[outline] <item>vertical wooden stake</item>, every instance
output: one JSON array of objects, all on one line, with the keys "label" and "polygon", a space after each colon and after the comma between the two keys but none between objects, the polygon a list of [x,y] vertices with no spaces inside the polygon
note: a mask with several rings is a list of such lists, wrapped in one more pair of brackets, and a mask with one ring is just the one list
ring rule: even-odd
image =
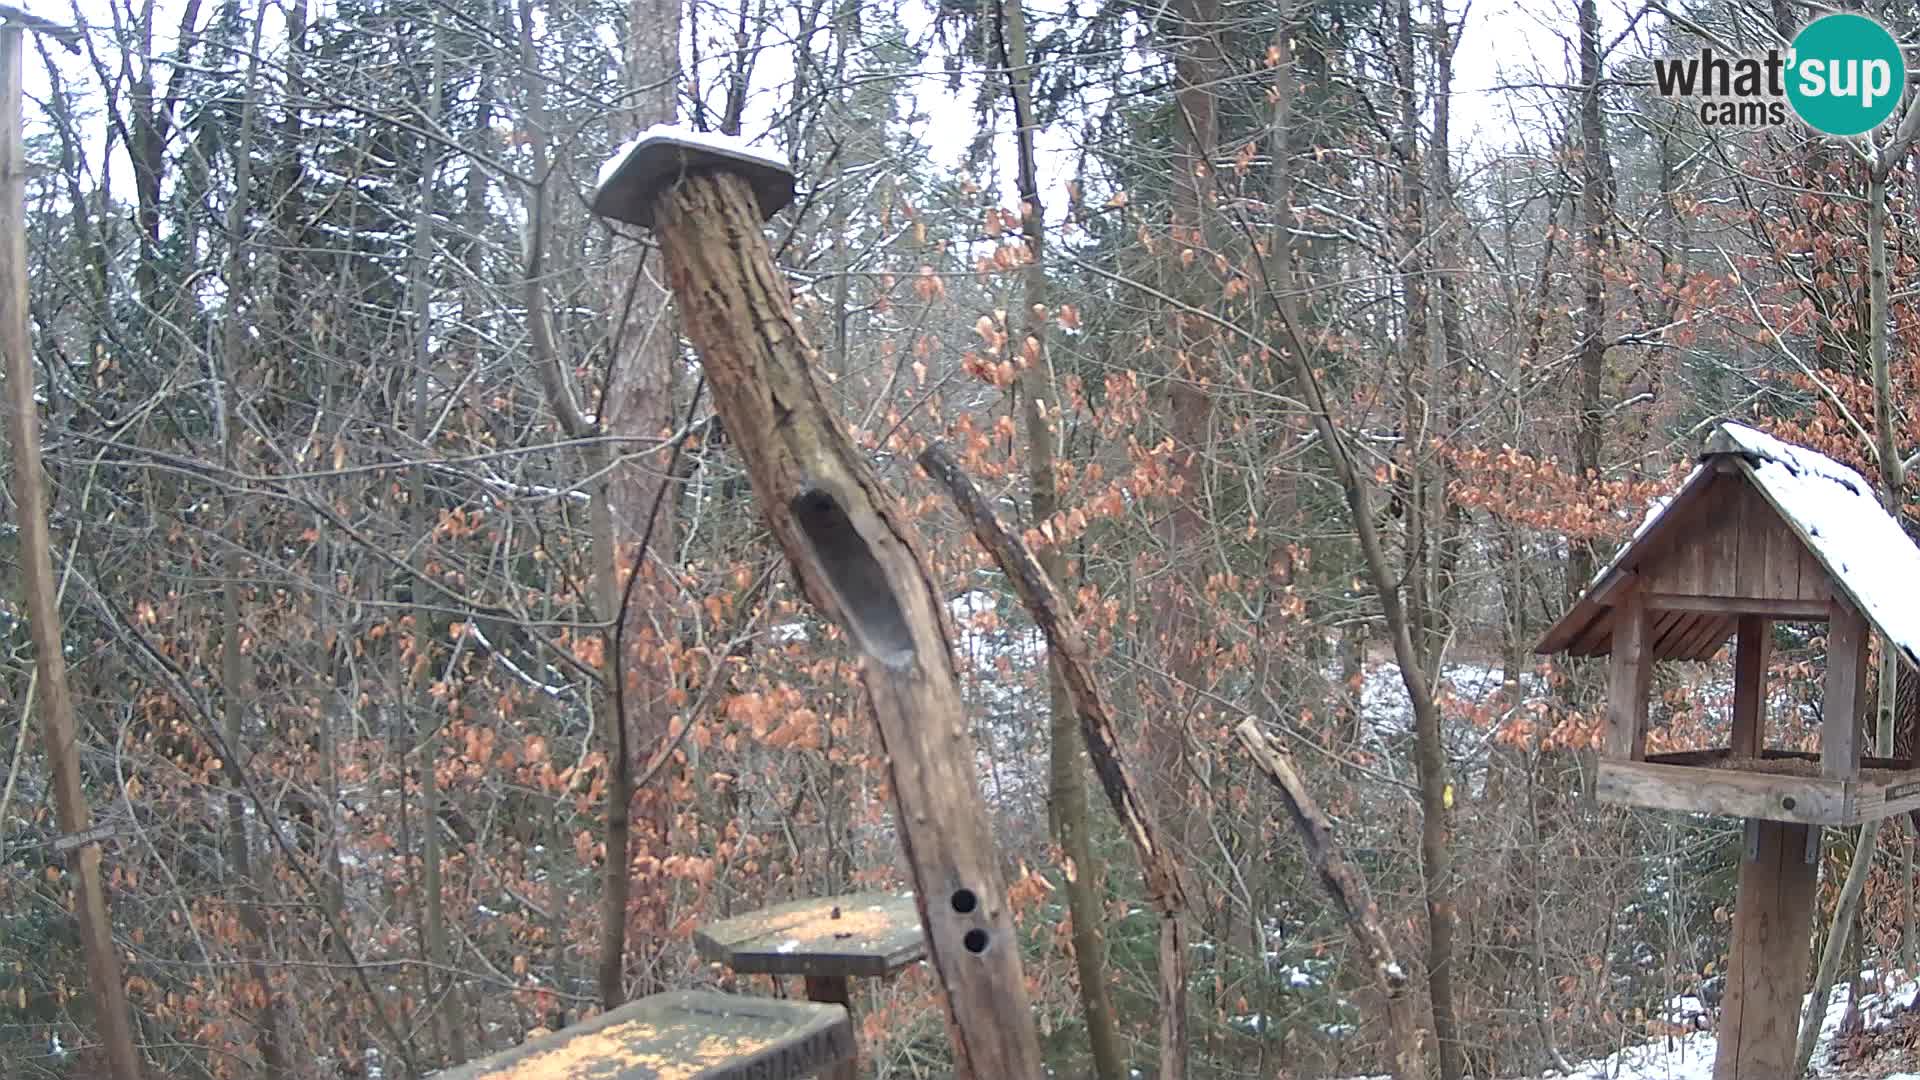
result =
[{"label": "vertical wooden stake", "polygon": [[1765,715],[1766,693],[1765,683],[1771,636],[1771,622],[1762,616],[1744,615],[1738,618],[1735,665],[1735,688],[1732,719],[1731,755],[1735,757],[1758,757],[1765,748]]},{"label": "vertical wooden stake", "polygon": [[1859,774],[1862,739],[1862,717],[1867,667],[1868,628],[1862,615],[1847,601],[1837,596],[1833,599],[1828,632],[1828,652],[1823,690],[1821,763],[1823,777],[1834,779],[1856,779]]},{"label": "vertical wooden stake", "polygon": [[1616,607],[1610,663],[1608,709],[1607,756],[1617,760],[1643,761],[1651,679],[1652,644],[1650,620],[1641,590],[1636,587],[1630,589]]},{"label": "vertical wooden stake", "polygon": [[1758,835],[1758,857],[1741,861],[1731,953],[1713,1080],[1776,1080],[1793,1075],[1801,1004],[1807,987],[1811,925],[1818,866],[1805,858],[1810,826],[1774,821],[1749,822]]},{"label": "vertical wooden stake", "polygon": [[[40,707],[44,745],[53,773],[56,816],[59,828],[68,836],[86,831],[92,823],[78,763],[73,706],[67,676],[50,550],[47,499],[43,483],[34,373],[29,332],[25,226],[25,157],[22,136],[22,27],[10,21],[0,22],[0,82],[4,82],[4,98],[0,105],[0,267],[0,349],[5,353],[15,492],[28,614],[41,692]],[[101,872],[101,850],[97,840],[76,846],[66,858],[80,904],[77,914],[89,986],[97,1007],[99,1032],[114,1080],[138,1080],[140,1069],[118,956],[114,947]]]},{"label": "vertical wooden stake", "polygon": [[[843,1006],[851,1018],[852,1012],[850,979],[846,976],[809,976],[804,976],[806,998],[811,1002],[837,1004]],[[822,1073],[823,1080],[858,1080],[858,1060],[856,1056],[829,1068]]]}]

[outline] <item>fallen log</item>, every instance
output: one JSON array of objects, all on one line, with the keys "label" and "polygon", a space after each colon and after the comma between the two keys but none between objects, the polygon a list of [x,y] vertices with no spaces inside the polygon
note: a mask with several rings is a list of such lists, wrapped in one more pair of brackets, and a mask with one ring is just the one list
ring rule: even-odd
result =
[{"label": "fallen log", "polygon": [[1161,1060],[1159,1077],[1178,1080],[1186,1075],[1186,951],[1184,943],[1187,891],[1178,863],[1162,843],[1154,818],[1134,787],[1118,749],[1112,710],[1094,671],[1086,639],[1068,605],[1044,571],[1030,546],[1003,525],[947,450],[938,443],[930,443],[917,458],[924,470],[947,490],[976,537],[1003,570],[1048,642],[1050,657],[1058,665],[1095,772],[1134,849],[1142,871],[1148,899],[1161,918],[1160,957]]},{"label": "fallen log", "polygon": [[686,333],[697,346],[722,424],[744,463],[765,519],[811,601],[840,622],[857,648],[884,751],[930,962],[945,992],[957,1076],[992,1080],[1041,1077],[1038,1045],[1005,885],[978,786],[941,593],[927,572],[915,532],[895,495],[886,489],[823,396],[810,368],[815,354],[795,315],[787,282],[776,269],[761,225],[793,196],[792,178],[785,162],[724,138],[656,127],[643,135],[604,176],[594,201],[594,212],[654,229]]},{"label": "fallen log", "polygon": [[1235,728],[1235,734],[1256,765],[1272,780],[1303,841],[1310,862],[1369,963],[1371,974],[1382,996],[1395,1056],[1394,1075],[1401,1080],[1425,1080],[1429,1073],[1412,999],[1406,992],[1407,976],[1396,960],[1362,872],[1345,858],[1332,832],[1332,826],[1291,763],[1290,756],[1272,744],[1250,717]]}]

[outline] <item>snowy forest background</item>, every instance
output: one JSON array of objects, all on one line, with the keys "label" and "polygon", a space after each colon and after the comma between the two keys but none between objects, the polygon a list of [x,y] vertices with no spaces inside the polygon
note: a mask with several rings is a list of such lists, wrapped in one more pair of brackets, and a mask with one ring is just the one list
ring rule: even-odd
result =
[{"label": "snowy forest background", "polygon": [[[1198,890],[1191,967],[1193,1077],[1312,1076],[1382,1071],[1386,1030],[1288,821],[1228,732],[1251,716],[1292,753],[1369,879],[1415,986],[1441,1077],[1522,1075],[1671,1033],[1663,1002],[1702,990],[1724,962],[1739,823],[1598,807],[1590,796],[1605,672],[1532,655],[1532,646],[1724,418],[1737,418],[1881,477],[1880,455],[1920,447],[1920,296],[1912,160],[1890,161],[1887,310],[1869,303],[1868,164],[1800,127],[1717,131],[1651,90],[1648,59],[1715,41],[1759,48],[1808,16],[1800,5],[1594,1],[1527,8],[1445,0],[795,0],[107,0],[45,15],[87,26],[80,56],[41,40],[27,63],[31,309],[84,778],[107,844],[109,900],[142,1050],[156,1076],[402,1077],[472,1058],[658,988],[714,985],[773,994],[767,978],[731,980],[692,955],[693,927],[774,902],[902,882],[880,757],[846,643],[798,600],[665,304],[645,236],[586,213],[596,173],[620,142],[661,119],[735,132],[792,157],[801,197],[768,226],[838,404],[925,532],[962,633],[982,784],[1005,859],[1043,1045],[1061,1077],[1155,1062],[1155,930],[1124,840],[1052,715],[1043,650],[1024,613],[910,457],[919,439],[941,437],[1056,559],[1090,629],[1135,762]],[[32,707],[32,666],[11,511],[0,544],[0,1076],[82,1078],[103,1074]],[[943,1076],[950,1067],[933,982],[921,971],[860,988],[862,1050],[882,1078]],[[1857,969],[1911,964],[1909,832],[1889,825],[1864,903]],[[1726,659],[1660,670],[1650,749],[1686,748],[1725,735]],[[1813,738],[1823,640],[1781,627],[1772,672],[1775,740]],[[1287,361],[1304,349],[1370,501],[1375,563]],[[603,919],[607,803],[636,785],[625,910]],[[1854,841],[1833,832],[1824,853],[1817,949]],[[1406,632],[1437,708],[1416,711],[1389,641]],[[642,563],[619,662],[632,692],[610,694],[617,598]],[[1904,39],[1920,33],[1920,6],[1872,7]],[[1885,401],[1874,401],[1875,321],[1888,349]]]}]

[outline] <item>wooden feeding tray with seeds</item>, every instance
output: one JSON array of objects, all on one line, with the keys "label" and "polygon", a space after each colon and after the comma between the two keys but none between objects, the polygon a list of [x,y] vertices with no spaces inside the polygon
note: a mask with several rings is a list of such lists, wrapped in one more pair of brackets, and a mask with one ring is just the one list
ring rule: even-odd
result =
[{"label": "wooden feeding tray with seeds", "polygon": [[[851,1007],[851,977],[887,977],[925,956],[925,934],[913,891],[898,892],[870,892],[791,902],[726,920],[695,931],[695,947],[704,958],[742,974],[803,975],[808,1000]],[[856,1071],[851,1059],[827,1075],[837,1080],[851,1080]]]},{"label": "wooden feeding tray with seeds", "polygon": [[767,974],[824,977],[879,977],[889,975],[924,957],[924,934],[912,891],[902,892],[870,892],[788,903],[729,919],[695,931],[694,940],[700,955],[742,974]]},{"label": "wooden feeding tray with seeds", "polygon": [[579,1025],[529,1041],[519,1047],[436,1075],[436,1080],[666,1080],[794,1080],[814,1076],[852,1058],[855,1044],[849,1015],[837,1006],[696,991],[657,994],[628,1004]]}]

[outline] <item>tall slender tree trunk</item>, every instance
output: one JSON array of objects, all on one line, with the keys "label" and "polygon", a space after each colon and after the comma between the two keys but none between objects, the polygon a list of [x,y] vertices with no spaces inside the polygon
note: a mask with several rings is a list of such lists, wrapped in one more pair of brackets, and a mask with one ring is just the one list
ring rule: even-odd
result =
[{"label": "tall slender tree trunk", "polygon": [[[1465,1070],[1454,991],[1457,913],[1449,821],[1450,783],[1439,709],[1430,707],[1415,710],[1415,761],[1420,791],[1422,870],[1428,916],[1427,977],[1442,1080],[1460,1080]],[[1402,389],[1410,402],[1406,417],[1410,456],[1423,454],[1419,438],[1426,424],[1424,403],[1416,412],[1410,403],[1426,399],[1425,373],[1430,372],[1426,232],[1426,193],[1420,145],[1412,0],[1400,0],[1396,13],[1396,60],[1402,143],[1396,155],[1403,174],[1402,245],[1409,369],[1416,373]],[[1407,492],[1409,528],[1407,547],[1409,594],[1401,616],[1409,625],[1392,632],[1409,636],[1410,655],[1398,657],[1404,680],[1415,674],[1404,670],[1409,661],[1419,668],[1420,683],[1427,684],[1429,673],[1423,669],[1436,649],[1431,640],[1435,628],[1426,562],[1429,551],[1427,489],[1416,481]]]},{"label": "tall slender tree trunk", "polygon": [[[1171,469],[1181,486],[1162,522],[1163,553],[1171,567],[1155,630],[1162,638],[1173,687],[1163,710],[1169,729],[1155,737],[1160,759],[1156,770],[1164,801],[1164,821],[1185,850],[1198,843],[1201,823],[1192,799],[1193,769],[1189,724],[1205,681],[1207,621],[1199,611],[1207,522],[1203,509],[1205,468],[1214,404],[1203,383],[1212,365],[1215,334],[1211,323],[1187,311],[1170,311],[1173,353],[1168,390],[1168,424],[1176,444]],[[1225,70],[1213,36],[1219,32],[1219,0],[1180,0],[1177,9],[1180,35],[1175,58],[1174,172],[1170,222],[1169,272],[1175,285],[1168,291],[1198,310],[1207,310],[1217,298],[1200,269],[1209,262],[1207,199],[1218,126],[1215,79]]]},{"label": "tall slender tree trunk", "polygon": [[[51,762],[56,822],[65,835],[80,833],[91,827],[91,813],[79,765],[77,733],[52,564],[48,498],[44,481],[28,314],[28,269],[25,218],[27,165],[23,136],[23,29],[0,15],[0,356],[6,363],[8,430],[12,443],[13,483],[30,634],[35,652],[44,748]],[[75,845],[66,858],[75,880],[76,917],[98,1027],[113,1080],[139,1080],[142,1071],[117,950],[113,942],[101,866],[101,845],[96,841]]]},{"label": "tall slender tree trunk", "polygon": [[[1434,55],[1435,77],[1432,95],[1433,133],[1429,182],[1434,204],[1432,208],[1433,294],[1440,331],[1433,350],[1438,368],[1430,390],[1440,403],[1433,411],[1440,419],[1435,434],[1444,439],[1456,439],[1466,424],[1466,398],[1462,392],[1467,366],[1461,282],[1467,263],[1451,157],[1451,88],[1454,57],[1459,44],[1459,34],[1448,24],[1445,0],[1434,0],[1430,42]],[[1436,612],[1430,620],[1429,665],[1436,671],[1448,635],[1443,616],[1452,595],[1466,530],[1465,506],[1460,500],[1448,498],[1452,472],[1445,457],[1430,454],[1424,465],[1430,501],[1434,508],[1429,556],[1431,568],[1429,595]]]},{"label": "tall slender tree trunk", "polygon": [[[233,154],[235,180],[226,222],[228,257],[224,275],[226,298],[220,349],[224,464],[236,476],[246,472],[244,424],[238,413],[242,399],[238,383],[254,375],[242,321],[249,289],[246,279],[248,214],[251,207],[253,134],[256,117],[254,86],[259,62],[260,24],[255,22],[240,128]],[[227,798],[227,853],[239,921],[249,939],[244,946],[248,976],[255,985],[259,1003],[254,1011],[263,1075],[269,1080],[285,1075],[288,1061],[283,1040],[282,1021],[267,963],[271,934],[263,914],[265,877],[253,866],[251,833],[241,786],[245,777],[237,767],[228,778],[231,786]],[[230,531],[229,545],[222,557],[221,619],[222,623],[221,675],[224,712],[224,736],[229,752],[240,760],[246,739],[246,717],[255,705],[248,663],[242,649],[243,621],[241,595],[248,579],[241,554],[249,547],[248,515],[239,496],[228,495],[226,516]]]},{"label": "tall slender tree trunk", "polygon": [[[1201,844],[1206,821],[1194,793],[1197,762],[1189,729],[1206,687],[1209,626],[1199,609],[1205,577],[1205,461],[1212,435],[1214,401],[1203,385],[1213,367],[1216,332],[1212,324],[1183,309],[1170,312],[1173,353],[1168,388],[1168,425],[1176,448],[1170,470],[1181,486],[1164,516],[1162,556],[1170,563],[1154,624],[1167,664],[1169,692],[1159,711],[1165,728],[1148,736],[1156,749],[1151,774],[1159,790],[1158,813],[1178,849],[1191,852]],[[1170,210],[1171,246],[1167,253],[1172,295],[1203,312],[1218,298],[1201,269],[1210,262],[1207,192],[1213,187],[1212,160],[1218,137],[1217,81],[1226,71],[1216,37],[1221,31],[1220,0],[1179,0],[1175,9],[1179,37],[1174,50],[1173,182]],[[1184,1007],[1162,1017],[1161,1080],[1179,1080],[1186,1066],[1186,1036]],[[1160,956],[1162,978],[1185,964],[1185,957]]]},{"label": "tall slender tree trunk", "polygon": [[[1003,0],[1001,6],[1007,74],[1015,112],[1022,227],[1031,259],[1024,273],[1025,315],[1021,343],[1026,362],[1019,379],[1027,444],[1032,519],[1037,527],[1061,509],[1055,467],[1058,444],[1054,418],[1059,415],[1047,330],[1052,296],[1045,269],[1045,220],[1038,184],[1035,143],[1039,122],[1035,115],[1023,0]],[[1124,1080],[1127,1074],[1107,982],[1100,867],[1092,851],[1083,746],[1077,719],[1058,663],[1049,662],[1050,798],[1055,834],[1068,862],[1067,893],[1080,995],[1096,1075],[1102,1080]],[[1044,574],[1066,595],[1073,595],[1067,579],[1067,562],[1058,546],[1049,546],[1037,554]]]},{"label": "tall slender tree trunk", "polygon": [[[1586,484],[1599,475],[1607,415],[1603,394],[1607,348],[1604,261],[1607,245],[1607,224],[1612,214],[1612,199],[1608,184],[1607,148],[1600,94],[1601,71],[1597,0],[1581,0],[1578,12],[1581,93],[1579,115],[1581,154],[1581,187],[1580,208],[1583,230],[1580,261],[1582,304],[1578,321],[1577,421],[1574,458],[1578,483]],[[1586,543],[1571,542],[1566,587],[1570,600],[1584,592],[1595,571],[1594,553]]]},{"label": "tall slender tree trunk", "polygon": [[[604,1009],[625,1001],[624,977],[630,916],[650,934],[653,951],[665,942],[667,916],[663,869],[672,809],[660,790],[634,791],[635,765],[665,741],[672,715],[667,704],[672,678],[661,647],[671,628],[672,589],[660,567],[672,566],[678,531],[663,461],[622,462],[619,455],[635,451],[635,440],[659,439],[671,427],[678,337],[670,319],[670,297],[654,274],[642,273],[640,247],[622,244],[609,267],[610,295],[625,298],[613,313],[609,372],[597,422],[600,432],[617,440],[607,450],[606,477],[592,508],[600,618],[608,624],[605,653],[614,708],[608,720],[610,777],[599,992]],[[623,117],[628,131],[677,120],[682,9],[680,0],[630,0],[627,51],[628,80],[633,106]],[[651,957],[641,964],[641,994],[663,986]],[[630,913],[637,879],[642,908]]]},{"label": "tall slender tree trunk", "polygon": [[[466,1029],[462,999],[451,961],[444,883],[444,835],[438,774],[443,716],[435,700],[420,691],[420,716],[427,730],[414,749],[420,783],[427,1001],[435,1027],[444,1031],[443,1045],[455,1066],[467,1060]],[[409,284],[414,315],[410,427],[425,456],[432,442],[429,402],[432,385],[431,321],[434,187],[441,157],[437,142],[423,139]],[[424,464],[411,470],[408,510],[414,536],[431,535],[435,518],[428,504]],[[413,638],[429,680],[433,671],[433,611],[424,605],[414,611]],[[425,109],[432,118],[440,116],[443,85],[443,48],[435,19],[431,83]],[[420,578],[428,578],[431,555],[423,543],[418,552]],[[425,600],[425,590],[416,584],[416,599]]]}]

